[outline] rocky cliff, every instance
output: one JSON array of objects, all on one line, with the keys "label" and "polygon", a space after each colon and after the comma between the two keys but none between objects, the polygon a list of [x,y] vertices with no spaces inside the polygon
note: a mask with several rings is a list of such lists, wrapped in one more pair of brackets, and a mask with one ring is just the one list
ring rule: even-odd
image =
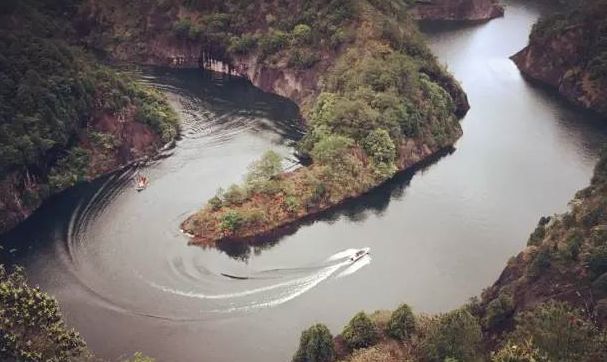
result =
[{"label": "rocky cliff", "polygon": [[411,10],[413,17],[419,20],[437,20],[460,21],[480,21],[493,19],[504,15],[504,8],[495,0],[417,0]]},{"label": "rocky cliff", "polygon": [[566,99],[577,106],[597,112],[607,116],[607,28],[605,20],[607,13],[607,1],[588,1],[579,7],[575,7],[564,12],[541,20],[535,25],[530,37],[528,46],[512,57],[513,60],[525,76],[553,88]]}]

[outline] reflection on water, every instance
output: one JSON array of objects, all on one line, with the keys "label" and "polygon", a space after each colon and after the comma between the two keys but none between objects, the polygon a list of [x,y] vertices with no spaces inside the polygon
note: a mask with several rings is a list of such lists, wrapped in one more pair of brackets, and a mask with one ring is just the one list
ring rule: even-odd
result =
[{"label": "reflection on water", "polygon": [[[419,312],[437,312],[456,307],[494,281],[509,257],[521,249],[540,216],[563,211],[575,191],[587,185],[600,147],[606,141],[605,124],[560,102],[552,94],[527,84],[508,58],[526,44],[528,33],[540,10],[535,6],[508,0],[506,17],[483,24],[446,29],[437,27],[427,28],[430,47],[462,83],[473,107],[461,124],[465,132],[453,151],[413,172],[404,173],[376,190],[285,233],[252,246],[225,244],[218,249],[187,246],[188,239],[178,231],[180,222],[197,209],[221,187],[240,181],[248,165],[270,147],[289,159],[293,156],[292,142],[301,137],[294,106],[283,99],[266,94],[244,82],[198,71],[144,69],[146,80],[163,88],[181,116],[184,137],[162,157],[144,167],[152,184],[140,194],[132,189],[133,170],[118,173],[56,196],[15,231],[3,237],[3,261],[24,264],[31,280],[58,298],[69,324],[77,328],[100,357],[113,358],[140,350],[162,361],[285,361],[291,357],[302,329],[323,320],[335,334],[358,311],[392,308],[405,301]],[[367,246],[373,253],[352,264],[342,256]]]}]

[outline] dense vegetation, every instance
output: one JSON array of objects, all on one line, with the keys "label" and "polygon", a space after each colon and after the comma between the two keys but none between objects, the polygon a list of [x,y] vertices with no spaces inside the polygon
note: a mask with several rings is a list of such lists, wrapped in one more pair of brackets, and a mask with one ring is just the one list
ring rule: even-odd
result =
[{"label": "dense vegetation", "polygon": [[[260,41],[263,59],[275,59],[277,64],[303,50],[333,52],[331,66],[323,73],[320,92],[305,115],[309,126],[308,132],[298,146],[300,153],[313,161],[312,165],[290,173],[281,173],[280,162],[276,155],[269,153],[257,164],[273,163],[273,168],[257,173],[254,183],[248,175],[244,185],[233,185],[217,194],[202,211],[188,219],[183,225],[184,229],[207,241],[251,236],[268,231],[367,191],[428,154],[453,143],[461,133],[456,115],[457,111],[455,98],[460,90],[430,54],[407,13],[405,3],[401,1],[377,2],[340,0],[327,2],[303,2],[303,11],[294,15],[285,13],[280,22],[268,27],[268,32],[257,32],[257,37],[263,39],[268,36],[287,40],[284,46],[261,46],[266,43],[279,45],[281,41]],[[326,40],[343,33],[347,42],[338,50]],[[324,13],[339,17],[327,25]],[[282,31],[293,28],[290,34]]]},{"label": "dense vegetation", "polygon": [[84,360],[90,358],[84,342],[77,332],[66,327],[62,320],[57,301],[37,288],[29,287],[20,269],[10,274],[0,264],[0,360],[48,361]]},{"label": "dense vegetation", "polygon": [[[16,190],[17,195],[4,195],[19,201],[13,207],[31,210],[49,195],[109,170],[91,167],[91,156],[94,151],[112,153],[124,140],[96,131],[92,121],[105,116],[119,118],[126,122],[140,122],[149,126],[163,142],[171,141],[177,133],[177,118],[159,92],[137,83],[129,77],[100,64],[87,52],[69,44],[72,28],[59,17],[73,15],[75,3],[69,1],[53,2],[27,0],[5,4],[0,15],[0,182],[15,183]],[[13,223],[8,213],[22,213],[22,210],[9,210],[10,206],[4,204],[0,216],[0,232]],[[97,147],[94,141],[102,141],[111,147]],[[93,141],[83,148],[83,139],[89,138]],[[10,175],[16,175],[16,179],[4,180]]]}]

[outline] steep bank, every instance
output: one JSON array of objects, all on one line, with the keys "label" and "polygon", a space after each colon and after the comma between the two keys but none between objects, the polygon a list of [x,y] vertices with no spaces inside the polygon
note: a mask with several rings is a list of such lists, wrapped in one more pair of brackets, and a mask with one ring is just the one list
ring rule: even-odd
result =
[{"label": "steep bank", "polygon": [[590,0],[569,8],[563,12],[540,20],[534,27],[529,39],[529,45],[511,58],[526,76],[542,83],[556,90],[559,94],[572,103],[583,108],[607,115],[607,28],[605,20],[607,16],[607,2]]},{"label": "steep bank", "polygon": [[36,1],[13,2],[2,9],[0,42],[2,70],[1,112],[0,156],[0,233],[7,231],[31,214],[46,198],[71,186],[78,182],[88,180],[118,168],[133,160],[153,154],[162,145],[173,140],[177,133],[176,117],[161,94],[149,87],[138,84],[131,78],[99,64],[86,52],[69,44],[65,39],[71,39],[69,26],[60,20],[60,14],[69,14],[75,10],[68,6],[48,5]]},{"label": "steep bank", "polygon": [[411,10],[413,18],[420,20],[436,20],[459,21],[480,21],[493,19],[504,15],[504,8],[499,4],[497,0],[417,0]]},{"label": "steep bank", "polygon": [[[290,1],[285,4],[268,1],[249,3],[236,1],[196,3],[171,1],[158,6],[131,5],[126,11],[115,11],[122,5],[115,2],[88,1],[81,11],[81,23],[78,27],[91,46],[106,51],[113,59],[176,66],[200,66],[244,76],[261,88],[290,98],[298,104],[309,127],[309,132],[299,146],[300,153],[313,160],[314,164],[291,173],[280,173],[280,160],[271,154],[256,166],[245,187],[231,186],[227,193],[221,192],[204,210],[188,219],[182,226],[199,241],[246,238],[265,233],[364,193],[404,169],[440,150],[453,145],[462,132],[456,117],[462,117],[468,109],[466,96],[453,78],[436,63],[419,34],[404,2],[381,3],[365,1],[334,0],[308,2]],[[254,15],[264,13],[264,18]]]},{"label": "steep bank", "polygon": [[[105,52],[113,61],[176,67],[199,67],[243,77],[262,90],[288,98],[298,104],[304,117],[321,90],[320,81],[337,59],[357,41],[355,23],[360,24],[364,15],[357,12],[363,1],[335,0],[326,3],[315,1],[305,3],[293,0],[283,4],[266,0],[252,2],[232,1],[211,1],[196,3],[178,0],[166,1],[161,4],[141,2],[124,3],[116,0],[105,1],[87,0],[80,7],[76,25],[80,36],[88,46]],[[465,112],[468,106],[465,94],[448,74],[435,67],[426,70],[450,92],[460,112]],[[394,12],[400,20],[408,21],[403,14],[408,5],[399,0],[388,4],[374,3],[371,11]],[[412,34],[407,45],[411,51],[427,51],[416,34]],[[387,33],[395,30],[394,18],[383,25]],[[411,33],[411,23],[404,27]]]}]

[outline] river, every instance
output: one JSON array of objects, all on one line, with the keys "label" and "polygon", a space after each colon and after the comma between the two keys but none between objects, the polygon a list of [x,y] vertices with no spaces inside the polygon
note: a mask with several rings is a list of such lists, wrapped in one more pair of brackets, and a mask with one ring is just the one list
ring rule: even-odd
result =
[{"label": "river", "polygon": [[[525,46],[530,29],[542,8],[508,0],[505,17],[484,24],[451,26],[435,25],[423,26],[431,49],[463,85],[473,108],[462,121],[464,134],[452,152],[416,171],[404,173],[380,188],[283,237],[258,246],[231,245],[206,249],[187,245],[187,238],[179,232],[179,223],[222,187],[241,180],[248,164],[270,148],[292,159],[292,143],[302,135],[295,121],[296,108],[286,100],[259,91],[246,82],[196,70],[143,69],[143,78],[164,90],[179,112],[184,132],[176,147],[139,170],[151,179],[150,188],[137,194],[131,181],[135,170],[128,170],[76,188],[55,197],[18,228],[3,237],[3,261],[23,264],[31,281],[58,298],[67,322],[81,332],[95,354],[114,359],[139,350],[162,361],[287,361],[295,351],[301,331],[315,322],[324,322],[336,334],[355,312],[393,308],[405,301],[417,312],[442,312],[462,304],[496,279],[509,258],[522,249],[540,217],[564,211],[575,192],[588,184],[601,145],[607,140],[607,129],[597,118],[566,105],[550,92],[527,83],[508,57]],[[346,260],[352,248],[371,247],[371,254],[353,265]]]}]

